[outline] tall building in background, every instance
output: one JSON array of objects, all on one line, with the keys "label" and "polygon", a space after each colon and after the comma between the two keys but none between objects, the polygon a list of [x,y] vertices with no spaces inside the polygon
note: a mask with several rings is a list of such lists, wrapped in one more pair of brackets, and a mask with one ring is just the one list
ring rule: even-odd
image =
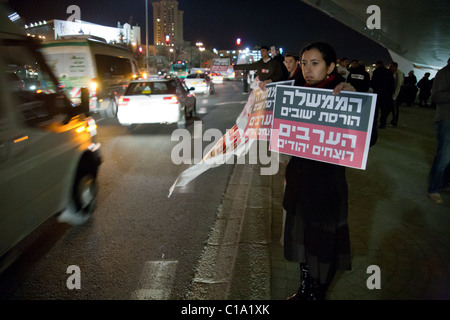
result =
[{"label": "tall building in background", "polygon": [[160,0],[162,1],[152,3],[153,7],[153,13],[154,45],[172,45],[183,42],[183,11],[178,10],[178,1],[174,0]]}]

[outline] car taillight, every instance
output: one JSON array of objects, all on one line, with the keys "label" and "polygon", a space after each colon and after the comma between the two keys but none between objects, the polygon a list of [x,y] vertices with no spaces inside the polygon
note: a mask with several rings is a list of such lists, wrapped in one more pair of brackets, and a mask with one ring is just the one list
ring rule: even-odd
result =
[{"label": "car taillight", "polygon": [[126,106],[130,100],[129,98],[120,97],[119,100],[118,105],[121,106]]},{"label": "car taillight", "polygon": [[93,78],[90,83],[89,86],[91,93],[91,94],[95,95],[97,91],[98,87],[98,84],[95,78]]},{"label": "car taillight", "polygon": [[169,97],[164,97],[163,100],[167,100],[165,101],[169,100],[171,104],[176,104],[178,103],[178,99],[177,96],[171,96]]}]

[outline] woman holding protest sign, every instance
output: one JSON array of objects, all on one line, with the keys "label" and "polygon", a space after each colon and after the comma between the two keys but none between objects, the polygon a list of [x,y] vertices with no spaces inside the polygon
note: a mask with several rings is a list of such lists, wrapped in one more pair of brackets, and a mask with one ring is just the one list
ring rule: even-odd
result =
[{"label": "woman holding protest sign", "polygon": [[[287,166],[285,178],[286,184],[283,206],[286,211],[286,218],[284,232],[284,255],[287,260],[300,262],[301,283],[297,293],[287,299],[291,300],[321,300],[325,299],[328,288],[337,270],[349,270],[351,266],[350,241],[347,218],[348,210],[348,191],[345,167],[318,161],[292,156]],[[301,61],[302,71],[307,87],[334,89],[333,94],[339,94],[341,90],[356,91],[353,87],[345,83],[345,79],[337,73],[336,64],[336,54],[334,50],[329,44],[322,42],[315,42],[305,47],[301,53]]]}]

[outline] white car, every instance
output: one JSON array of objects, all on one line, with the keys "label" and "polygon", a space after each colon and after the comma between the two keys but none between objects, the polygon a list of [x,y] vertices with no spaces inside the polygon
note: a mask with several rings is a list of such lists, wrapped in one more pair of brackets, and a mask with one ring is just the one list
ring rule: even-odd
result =
[{"label": "white car", "polygon": [[138,124],[166,124],[176,123],[180,129],[186,127],[186,118],[196,116],[196,97],[178,77],[158,77],[131,81],[124,95],[120,98],[118,108],[117,118],[120,123],[125,126],[131,127]]},{"label": "white car", "polygon": [[208,95],[214,93],[214,84],[210,77],[208,75],[200,73],[195,73],[193,74],[189,74],[184,80],[187,87],[192,88],[194,89],[195,93],[202,93]]}]

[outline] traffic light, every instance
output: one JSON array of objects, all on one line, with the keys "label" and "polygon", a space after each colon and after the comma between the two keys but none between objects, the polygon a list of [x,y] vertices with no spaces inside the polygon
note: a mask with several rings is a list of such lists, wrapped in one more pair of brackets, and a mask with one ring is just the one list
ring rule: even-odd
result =
[{"label": "traffic light", "polygon": [[236,40],[236,44],[239,45],[241,45],[241,38],[237,38]]}]

